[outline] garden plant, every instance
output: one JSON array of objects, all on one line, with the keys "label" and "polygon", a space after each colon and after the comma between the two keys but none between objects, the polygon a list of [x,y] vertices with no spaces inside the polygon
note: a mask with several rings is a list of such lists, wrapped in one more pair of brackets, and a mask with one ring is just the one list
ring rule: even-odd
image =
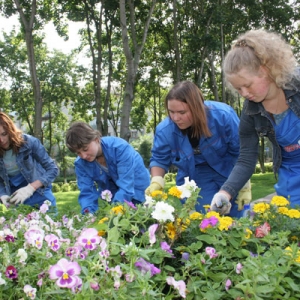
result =
[{"label": "garden plant", "polygon": [[255,204],[249,218],[234,219],[208,210],[204,215],[193,210],[198,197],[199,188],[187,178],[183,186],[173,186],[164,192],[158,191],[153,192],[143,205],[134,205],[130,202],[112,204],[110,191],[102,191],[99,211],[93,215],[67,214],[60,216],[46,203],[38,210],[22,205],[6,209],[2,204],[0,210],[0,299],[174,299],[300,299],[299,281],[300,275],[299,227],[300,211],[289,207],[289,201],[282,197],[275,196],[270,203],[261,203]]}]

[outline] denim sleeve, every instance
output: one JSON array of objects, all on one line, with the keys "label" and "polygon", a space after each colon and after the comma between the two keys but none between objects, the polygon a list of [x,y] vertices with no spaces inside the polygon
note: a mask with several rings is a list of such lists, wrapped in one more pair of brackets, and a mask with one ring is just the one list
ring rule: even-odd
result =
[{"label": "denim sleeve", "polygon": [[233,198],[237,195],[239,191],[245,184],[250,178],[254,172],[258,156],[259,146],[259,137],[256,130],[253,117],[246,115],[242,112],[240,120],[239,130],[240,144],[240,153],[236,163],[231,173],[226,181],[220,189],[227,191]]}]

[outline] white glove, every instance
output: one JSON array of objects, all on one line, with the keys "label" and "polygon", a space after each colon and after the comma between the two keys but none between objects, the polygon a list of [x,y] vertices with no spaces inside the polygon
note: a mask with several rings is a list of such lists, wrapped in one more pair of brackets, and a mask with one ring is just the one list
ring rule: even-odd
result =
[{"label": "white glove", "polygon": [[3,205],[7,206],[8,205],[8,201],[10,197],[11,196],[5,195],[4,195],[0,197],[0,199]]},{"label": "white glove", "polygon": [[224,215],[229,213],[232,205],[231,205],[229,197],[225,194],[221,192],[219,192],[215,194],[212,200],[210,208],[211,210],[220,213],[220,215]]},{"label": "white glove", "polygon": [[163,190],[165,183],[164,178],[161,176],[153,176],[151,180],[150,186],[145,190],[145,194],[149,196],[153,191],[158,190]]},{"label": "white glove", "polygon": [[32,196],[35,191],[34,187],[30,184],[26,185],[28,186],[19,189],[13,193],[11,197],[10,202],[16,205],[19,204],[23,204],[25,200]]}]

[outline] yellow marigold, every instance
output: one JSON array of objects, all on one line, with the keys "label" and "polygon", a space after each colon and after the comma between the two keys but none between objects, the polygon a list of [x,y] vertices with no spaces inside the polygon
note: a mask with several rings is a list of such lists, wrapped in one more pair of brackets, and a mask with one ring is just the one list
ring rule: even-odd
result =
[{"label": "yellow marigold", "polygon": [[193,213],[189,215],[191,216],[189,216],[191,220],[202,220],[203,219],[203,215],[201,213],[197,212],[193,212]]},{"label": "yellow marigold", "polygon": [[296,236],[292,236],[289,238],[293,241],[298,241],[300,239]]},{"label": "yellow marigold", "polygon": [[125,210],[125,208],[121,205],[111,208],[111,211],[115,214],[124,214]]},{"label": "yellow marigold", "polygon": [[270,203],[273,205],[280,206],[288,206],[289,204],[289,202],[285,197],[281,196],[274,196],[271,201]]},{"label": "yellow marigold", "polygon": [[253,232],[249,229],[247,228],[245,229],[246,233],[245,238],[247,239],[251,239],[250,238]]},{"label": "yellow marigold", "polygon": [[291,218],[299,219],[300,217],[300,211],[296,209],[290,209],[289,211],[288,209],[287,216],[289,216]]},{"label": "yellow marigold", "polygon": [[168,190],[168,194],[172,196],[176,197],[180,199],[181,195],[182,195],[182,191],[181,191],[175,186],[173,187],[172,187]]},{"label": "yellow marigold", "polygon": [[230,217],[227,216],[219,218],[219,227],[218,225],[219,230],[224,231],[222,230],[226,230],[227,231],[233,223],[233,219]]},{"label": "yellow marigold", "polygon": [[174,240],[176,235],[176,229],[173,223],[167,223],[166,226],[166,232],[168,236],[171,240]]},{"label": "yellow marigold", "polygon": [[212,211],[208,212],[205,216],[207,218],[212,217],[210,216],[214,216],[219,219],[220,218],[220,214],[218,212],[214,211]]},{"label": "yellow marigold", "polygon": [[287,207],[278,207],[278,211],[277,209],[278,213],[285,215],[287,215],[289,210]]},{"label": "yellow marigold", "polygon": [[101,220],[99,220],[98,224],[102,224],[108,221],[109,219],[106,217],[102,218]]},{"label": "yellow marigold", "polygon": [[162,191],[158,190],[156,190],[152,192],[150,196],[153,198],[158,197],[163,198],[161,199],[166,200],[168,198],[167,194]]},{"label": "yellow marigold", "polygon": [[208,204],[204,205],[203,204],[203,208],[204,208],[206,212],[210,209],[210,205]]},{"label": "yellow marigold", "polygon": [[256,203],[253,207],[253,211],[256,213],[264,213],[270,209],[270,204],[262,202],[260,203]]},{"label": "yellow marigold", "polygon": [[106,231],[104,230],[99,230],[98,232],[98,236],[104,236],[106,233]]},{"label": "yellow marigold", "polygon": [[183,222],[181,218],[177,218],[176,221],[176,225],[179,226],[180,226],[182,232],[183,231],[187,229],[187,228],[190,224],[190,220],[189,219],[185,219]]}]

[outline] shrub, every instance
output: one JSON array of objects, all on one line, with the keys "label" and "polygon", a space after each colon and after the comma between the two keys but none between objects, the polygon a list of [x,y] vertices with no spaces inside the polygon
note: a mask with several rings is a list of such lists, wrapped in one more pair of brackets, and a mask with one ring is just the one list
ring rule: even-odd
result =
[{"label": "shrub", "polygon": [[61,191],[64,192],[69,192],[70,190],[70,185],[68,183],[64,183],[61,187]]},{"label": "shrub", "polygon": [[77,182],[71,182],[69,183],[70,187],[70,190],[73,191],[78,191],[79,190],[78,187]]},{"label": "shrub", "polygon": [[62,191],[61,190],[60,185],[56,183],[53,183],[52,186],[52,192],[55,193]]}]

